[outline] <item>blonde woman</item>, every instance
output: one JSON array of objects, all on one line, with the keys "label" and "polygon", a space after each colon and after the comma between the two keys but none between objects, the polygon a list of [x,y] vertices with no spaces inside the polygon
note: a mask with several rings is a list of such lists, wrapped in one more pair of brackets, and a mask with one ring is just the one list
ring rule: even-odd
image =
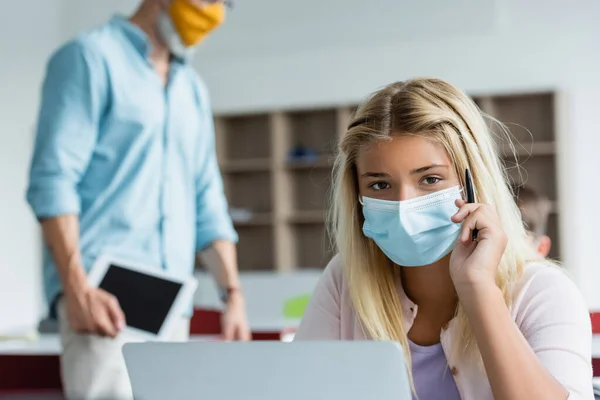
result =
[{"label": "blonde woman", "polygon": [[[332,230],[339,252],[327,267],[314,292],[296,336],[296,340],[396,340],[404,346],[416,395],[421,399],[512,400],[592,399],[591,326],[587,309],[575,285],[548,261],[528,262],[534,258],[492,136],[478,108],[465,94],[446,82],[435,79],[418,79],[391,84],[371,96],[358,110],[340,142],[335,168],[335,184],[331,210]],[[472,173],[475,203],[466,203],[465,169]]]}]

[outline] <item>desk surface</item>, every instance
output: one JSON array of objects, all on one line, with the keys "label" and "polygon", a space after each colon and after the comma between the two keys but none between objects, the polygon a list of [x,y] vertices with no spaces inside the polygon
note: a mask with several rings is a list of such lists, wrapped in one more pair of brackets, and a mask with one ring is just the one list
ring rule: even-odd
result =
[{"label": "desk surface", "polygon": [[[16,340],[0,342],[0,355],[59,355],[61,351],[60,339],[58,334],[45,334],[39,336],[38,340],[28,341],[20,341]],[[219,336],[211,335],[190,335],[190,341],[210,341],[219,340]]]},{"label": "desk surface", "polygon": [[[40,336],[37,340],[31,341],[8,341],[0,342],[0,355],[56,355],[60,354],[61,346],[59,336],[56,334],[46,334]],[[600,334],[593,335],[592,350],[592,358],[600,358]],[[214,335],[191,335],[190,340],[194,341],[199,340],[203,341],[208,340],[219,340],[219,337]]]},{"label": "desk surface", "polygon": [[[61,346],[58,334],[40,334],[37,339],[29,341],[27,340],[12,340],[4,341],[0,340],[0,355],[56,355],[60,354]],[[251,331],[255,334],[278,332],[285,334],[286,330],[296,328],[299,324],[299,320],[293,319],[279,319],[277,320],[264,320],[252,322],[250,324]],[[218,335],[191,335],[189,340],[213,340],[218,339]]]}]

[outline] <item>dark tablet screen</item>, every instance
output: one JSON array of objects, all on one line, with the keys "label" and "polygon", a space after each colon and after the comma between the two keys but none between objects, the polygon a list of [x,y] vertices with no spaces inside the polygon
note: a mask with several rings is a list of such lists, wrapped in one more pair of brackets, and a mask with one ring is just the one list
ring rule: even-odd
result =
[{"label": "dark tablet screen", "polygon": [[183,284],[124,268],[111,263],[99,287],[114,295],[118,300],[126,318],[127,325],[131,327],[156,334],[158,333]]}]

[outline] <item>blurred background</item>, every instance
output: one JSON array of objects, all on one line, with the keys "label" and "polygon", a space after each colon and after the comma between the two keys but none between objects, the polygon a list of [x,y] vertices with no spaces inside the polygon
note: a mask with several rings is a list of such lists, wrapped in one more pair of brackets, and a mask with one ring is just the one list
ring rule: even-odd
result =
[{"label": "blurred background", "polygon": [[[435,76],[449,81],[473,96],[483,110],[507,123],[522,146],[516,146],[524,165],[528,184],[549,197],[552,203],[549,231],[554,243],[552,256],[561,260],[581,289],[590,309],[600,308],[598,255],[600,216],[598,209],[600,187],[595,179],[600,167],[600,130],[598,122],[600,83],[600,23],[600,1],[588,0],[568,2],[553,0],[420,0],[340,0],[318,1],[238,0],[223,26],[200,47],[193,64],[209,86],[215,114],[219,159],[233,218],[240,235],[239,264],[244,275],[250,319],[260,319],[263,308],[276,315],[284,306],[269,302],[269,296],[283,300],[308,293],[331,254],[325,236],[323,215],[335,138],[343,129],[354,107],[369,93],[390,82],[417,76]],[[115,13],[131,14],[137,4],[136,0],[33,0],[4,2],[0,6],[0,232],[0,332],[35,325],[46,313],[41,290],[41,233],[25,200],[26,177],[32,150],[41,83],[47,58],[57,47],[80,31],[102,24]],[[199,291],[196,302],[210,304],[214,299],[209,288]],[[262,300],[252,293],[266,294]]]}]

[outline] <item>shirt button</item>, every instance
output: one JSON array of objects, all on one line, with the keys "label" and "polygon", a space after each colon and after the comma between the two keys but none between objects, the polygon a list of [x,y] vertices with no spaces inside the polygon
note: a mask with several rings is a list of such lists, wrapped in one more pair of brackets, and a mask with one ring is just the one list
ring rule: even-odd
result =
[{"label": "shirt button", "polygon": [[456,376],[458,373],[458,371],[456,367],[454,365],[451,369],[451,372],[453,376]]}]

